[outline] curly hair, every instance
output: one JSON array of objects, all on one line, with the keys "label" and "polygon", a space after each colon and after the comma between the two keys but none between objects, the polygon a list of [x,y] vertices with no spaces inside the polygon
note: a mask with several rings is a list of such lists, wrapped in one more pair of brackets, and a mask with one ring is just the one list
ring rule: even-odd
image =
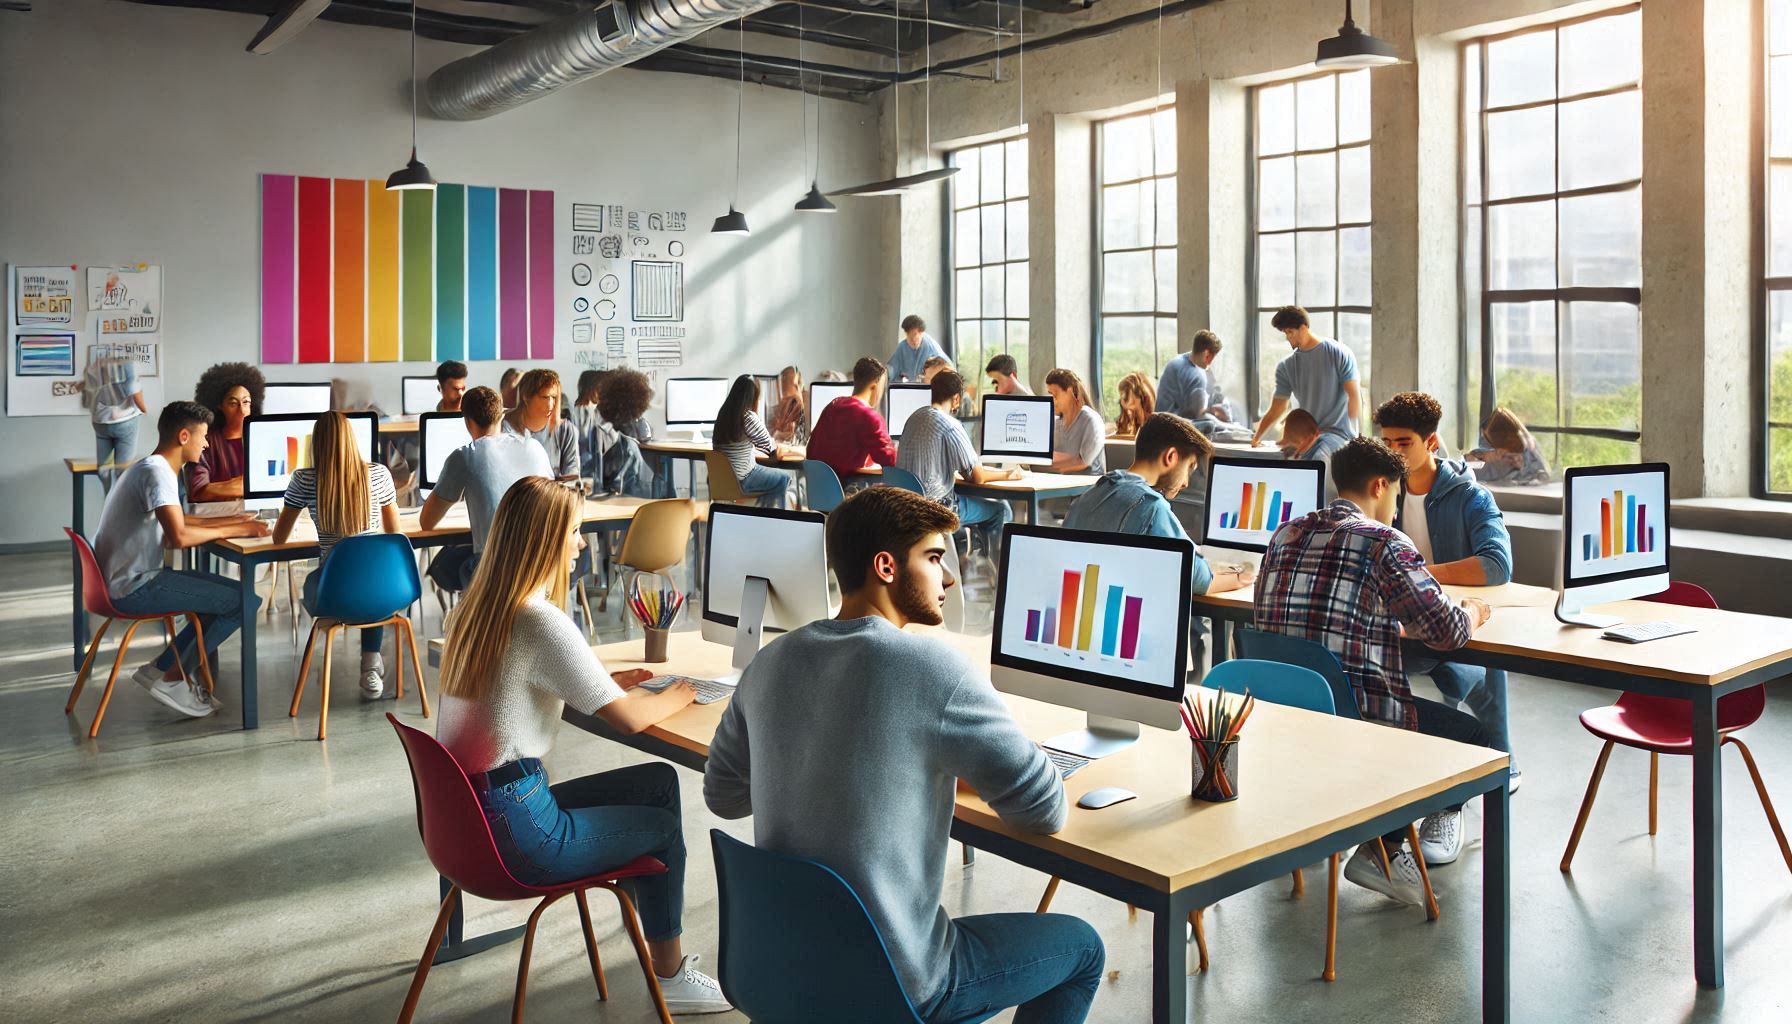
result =
[{"label": "curly hair", "polygon": [[1374,418],[1376,425],[1385,428],[1410,430],[1424,438],[1436,433],[1442,417],[1442,408],[1437,399],[1425,393],[1408,391],[1394,395],[1377,409]]},{"label": "curly hair", "polygon": [[194,400],[222,420],[222,403],[229,392],[238,387],[246,388],[250,394],[252,414],[262,410],[266,380],[258,367],[240,362],[226,362],[213,365],[202,374],[195,387]]},{"label": "curly hair", "polygon": [[646,374],[634,369],[620,369],[612,372],[604,379],[598,402],[599,413],[607,421],[620,427],[634,422],[645,414],[654,396],[654,389]]}]

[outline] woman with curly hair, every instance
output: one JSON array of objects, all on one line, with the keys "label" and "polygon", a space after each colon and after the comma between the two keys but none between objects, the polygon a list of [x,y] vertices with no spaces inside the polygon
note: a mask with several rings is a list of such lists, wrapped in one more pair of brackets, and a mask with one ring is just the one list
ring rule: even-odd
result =
[{"label": "woman with curly hair", "polygon": [[652,440],[654,434],[645,416],[654,398],[654,389],[648,376],[641,371],[625,367],[611,371],[604,379],[598,399],[599,412],[605,421],[612,425],[625,441],[633,441],[640,460],[638,475],[638,488],[651,498],[668,498],[676,496],[671,474],[670,460],[663,457],[655,460],[651,468],[638,446]]},{"label": "woman with curly hair", "polygon": [[188,482],[191,501],[198,502],[240,500],[244,495],[243,425],[245,418],[262,406],[266,380],[256,366],[239,362],[228,362],[214,365],[202,374],[195,388],[194,401],[213,413],[215,427],[208,437],[208,446],[191,469]]},{"label": "woman with curly hair", "polygon": [[1139,371],[1128,374],[1119,381],[1117,389],[1121,412],[1116,422],[1114,436],[1118,438],[1129,438],[1135,436],[1142,424],[1154,414],[1156,401],[1156,388],[1147,376]]}]

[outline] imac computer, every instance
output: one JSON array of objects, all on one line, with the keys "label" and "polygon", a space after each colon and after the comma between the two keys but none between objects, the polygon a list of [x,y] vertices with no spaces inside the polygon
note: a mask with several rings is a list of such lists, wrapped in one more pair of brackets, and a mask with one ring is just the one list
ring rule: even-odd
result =
[{"label": "imac computer", "polygon": [[1248,562],[1259,563],[1275,531],[1288,522],[1307,515],[1325,504],[1324,491],[1327,465],[1320,461],[1278,461],[1244,457],[1215,457],[1207,469],[1203,549],[1224,549]]},{"label": "imac computer", "polygon": [[666,424],[671,430],[683,432],[699,440],[714,424],[718,411],[726,399],[732,382],[726,378],[704,377],[668,378],[664,383]]},{"label": "imac computer", "polygon": [[[313,465],[311,437],[317,418],[315,413],[250,415],[244,422],[243,446],[244,456],[244,495],[246,511],[259,511],[278,507],[295,470]],[[345,412],[357,441],[364,461],[374,461],[377,456],[378,426],[376,413],[370,412]]]},{"label": "imac computer", "polygon": [[914,412],[931,405],[931,384],[893,383],[888,386],[885,398],[885,416],[887,431],[892,439],[899,440],[905,424]]},{"label": "imac computer", "polygon": [[732,687],[758,651],[764,630],[788,631],[830,616],[825,540],[825,518],[821,513],[717,504],[711,506],[704,552],[701,636],[710,642],[733,645],[733,672],[714,681]]},{"label": "imac computer", "polygon": [[1050,465],[1052,460],[1055,424],[1052,400],[1049,396],[987,395],[982,403],[983,423],[980,458],[984,463]]},{"label": "imac computer", "polygon": [[991,679],[998,690],[1087,711],[1088,728],[1043,741],[1048,748],[1091,758],[1105,757],[1137,741],[1140,723],[1167,729],[1179,728],[1189,654],[1190,570],[1195,549],[1188,540],[1012,524],[1005,530],[992,636]]},{"label": "imac computer", "polygon": [[435,376],[403,376],[402,381],[402,392],[401,407],[403,415],[414,416],[434,412],[442,397]]},{"label": "imac computer", "polygon": [[332,386],[329,382],[309,383],[268,382],[265,386],[262,408],[251,410],[254,414],[275,415],[304,413],[314,415],[331,410],[332,400]]},{"label": "imac computer", "polygon": [[1585,608],[1595,604],[1646,596],[1666,590],[1669,584],[1669,466],[1663,463],[1571,468],[1564,472],[1562,518],[1563,555],[1558,565],[1558,600],[1554,614],[1564,624],[1601,628],[1619,624],[1619,617],[1586,613]]},{"label": "imac computer", "polygon": [[838,398],[852,395],[854,391],[853,385],[849,382],[816,381],[809,384],[808,425],[812,433],[816,422],[827,405]]},{"label": "imac computer", "polygon": [[425,412],[418,417],[419,455],[419,482],[422,490],[430,491],[436,486],[446,459],[452,451],[470,443],[472,439],[461,412]]}]

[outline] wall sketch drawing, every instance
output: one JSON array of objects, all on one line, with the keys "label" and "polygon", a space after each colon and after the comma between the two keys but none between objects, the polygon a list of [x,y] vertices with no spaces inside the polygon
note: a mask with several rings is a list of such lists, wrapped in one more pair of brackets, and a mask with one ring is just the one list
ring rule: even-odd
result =
[{"label": "wall sketch drawing", "polygon": [[71,323],[73,310],[72,302],[76,287],[76,271],[74,267],[53,266],[49,267],[15,267],[14,295],[15,299],[14,321],[21,326],[36,323]]},{"label": "wall sketch drawing", "polygon": [[587,344],[593,341],[594,335],[594,330],[589,318],[581,318],[574,321],[572,325],[572,341],[576,344]]},{"label": "wall sketch drawing", "polygon": [[604,223],[604,206],[574,203],[572,207],[572,231],[577,232],[602,232]]},{"label": "wall sketch drawing", "polygon": [[127,339],[122,337],[115,337],[93,343],[89,350],[91,359],[113,356],[121,356],[132,362],[139,378],[151,378],[159,376],[159,336],[148,336],[144,338]]},{"label": "wall sketch drawing", "polygon": [[625,218],[623,205],[609,205],[607,209],[607,222],[610,226],[610,230],[621,230]]},{"label": "wall sketch drawing", "polygon": [[627,214],[627,230],[631,232],[637,232],[641,230],[641,221],[640,214],[636,211],[629,211]]},{"label": "wall sketch drawing", "polygon": [[683,266],[680,262],[636,261],[631,264],[632,273],[633,319],[640,321],[682,321],[684,315]]},{"label": "wall sketch drawing", "polygon": [[574,255],[592,255],[595,251],[596,236],[592,234],[574,234],[573,239],[573,246],[572,250]]},{"label": "wall sketch drawing", "polygon": [[75,349],[76,335],[71,332],[46,332],[42,333],[21,333],[16,341],[14,373],[21,377],[72,377],[75,372]]},{"label": "wall sketch drawing", "polygon": [[666,231],[683,232],[686,228],[686,213],[682,211],[668,211],[665,216]]},{"label": "wall sketch drawing", "polygon": [[573,301],[573,308],[576,313],[584,313],[588,311],[590,307],[590,302],[585,296],[577,296]]},{"label": "wall sketch drawing", "polygon": [[684,255],[685,249],[684,243],[675,240],[668,243],[668,254],[673,257],[680,257]]},{"label": "wall sketch drawing", "polygon": [[641,336],[641,331],[653,329],[637,329],[637,364],[642,367],[670,367],[682,365],[683,341],[682,337],[672,337]]},{"label": "wall sketch drawing", "polygon": [[651,248],[653,244],[652,239],[646,236],[636,235],[630,237],[629,244],[638,253],[642,253]]},{"label": "wall sketch drawing", "polygon": [[100,314],[98,331],[102,334],[154,333],[160,330],[161,293],[161,266],[143,264],[133,266],[87,267],[89,312]]},{"label": "wall sketch drawing", "polygon": [[619,289],[619,278],[614,274],[605,274],[599,281],[599,290],[605,294],[613,294]]},{"label": "wall sketch drawing", "polygon": [[607,321],[615,319],[616,315],[616,305],[612,300],[604,299],[596,303],[595,310],[597,316],[600,320]]},{"label": "wall sketch drawing", "polygon": [[619,361],[625,358],[625,329],[620,326],[605,327],[605,343],[606,351],[611,358]]},{"label": "wall sketch drawing", "polygon": [[619,259],[622,254],[622,238],[617,235],[604,235],[599,240],[599,255],[605,259]]},{"label": "wall sketch drawing", "polygon": [[590,284],[592,279],[592,271],[590,265],[583,263],[576,263],[572,269],[572,279],[575,284],[582,287]]},{"label": "wall sketch drawing", "polygon": [[665,230],[663,214],[657,212],[653,212],[648,215],[648,230],[653,231],[661,231]]}]

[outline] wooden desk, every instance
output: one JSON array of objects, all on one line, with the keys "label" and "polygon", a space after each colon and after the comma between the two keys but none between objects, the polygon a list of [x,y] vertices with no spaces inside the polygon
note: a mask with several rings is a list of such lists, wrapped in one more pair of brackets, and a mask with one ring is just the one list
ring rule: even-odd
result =
[{"label": "wooden desk", "polygon": [[[79,556],[71,544],[71,556],[73,587],[72,610],[73,667],[78,671],[84,657],[90,633],[84,605],[84,583]],[[87,478],[97,476],[101,465],[92,459],[65,458],[63,461],[71,479],[71,507],[70,528],[85,536],[85,489]],[[113,464],[119,473],[139,460],[133,459],[126,462]]]},{"label": "wooden desk", "polygon": [[[689,468],[688,483],[690,496],[694,497],[696,493],[695,483],[696,467],[704,463],[707,455],[713,448],[709,442],[674,439],[655,440],[638,444],[644,457],[656,457],[654,472],[670,480],[671,462],[676,459],[686,461]],[[790,458],[762,456],[756,460],[759,464],[774,468],[796,471],[800,476],[802,463],[806,457],[801,447],[780,445],[779,448],[793,448]]]},{"label": "wooden desk", "polygon": [[398,417],[381,420],[378,425],[379,432],[383,435],[389,434],[398,435],[416,435],[420,428],[420,420],[415,417]]},{"label": "wooden desk", "polygon": [[[1669,619],[1695,628],[1697,632],[1636,645],[1603,640],[1598,629],[1564,626],[1554,618],[1555,591],[1517,583],[1496,587],[1445,587],[1453,597],[1480,597],[1494,607],[1494,614],[1463,649],[1447,654],[1452,661],[1514,671],[1592,686],[1690,701],[1693,727],[1693,798],[1692,802],[1695,978],[1702,987],[1723,986],[1722,783],[1716,708],[1721,696],[1792,674],[1792,619],[1628,600],[1602,605],[1597,610],[1633,622]],[[1195,610],[1227,624],[1250,625],[1254,587],[1223,594],[1195,597]],[[1408,640],[1408,656],[1437,656],[1426,646]],[[1216,636],[1214,659],[1227,657],[1227,642]]]},{"label": "wooden desk", "polygon": [[1017,480],[994,480],[981,484],[972,484],[961,480],[955,484],[956,493],[962,496],[1010,501],[1024,501],[1028,514],[1027,523],[1040,524],[1040,502],[1047,499],[1078,496],[1086,492],[1099,480],[1099,476],[1027,471]]},{"label": "wooden desk", "polygon": [[[1064,830],[1046,837],[1010,829],[979,796],[961,793],[957,799],[951,836],[965,843],[1154,912],[1153,1021],[1186,1020],[1186,922],[1189,912],[1347,849],[1446,807],[1484,793],[1484,1022],[1509,1018],[1509,901],[1505,754],[1373,724],[1265,704],[1253,715],[1240,750],[1241,799],[1225,804],[1201,804],[1188,797],[1190,745],[1179,732],[1145,728],[1140,741],[1123,752],[1087,765],[1066,783],[1068,800],[1101,786],[1123,785],[1139,798],[1100,812],[1071,808]],[[566,711],[567,722],[700,771],[726,702],[690,707],[637,736],[619,735],[600,719]],[[688,631],[671,634],[668,663],[642,666],[643,640],[630,640],[594,648],[611,671],[639,667],[711,678],[728,670],[732,651]],[[1024,698],[1004,697],[1024,730],[1035,738],[1057,734],[1083,724],[1081,713]],[[933,634],[987,666],[990,640],[942,631]]]}]

